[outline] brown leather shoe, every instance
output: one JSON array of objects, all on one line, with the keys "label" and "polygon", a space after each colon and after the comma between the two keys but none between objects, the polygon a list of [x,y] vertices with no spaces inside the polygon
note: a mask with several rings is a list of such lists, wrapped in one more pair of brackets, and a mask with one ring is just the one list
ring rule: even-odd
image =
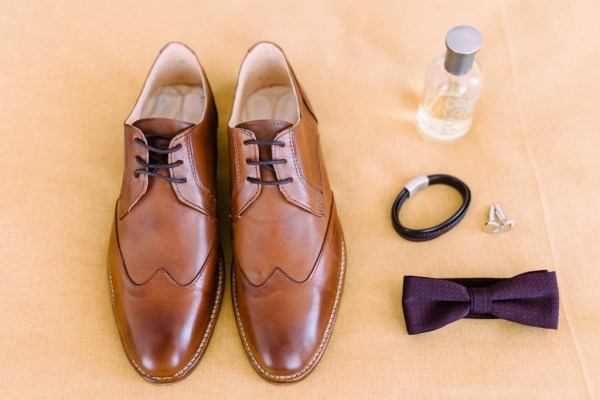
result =
[{"label": "brown leather shoe", "polygon": [[316,117],[281,49],[272,43],[259,43],[250,49],[241,67],[229,128],[229,146],[231,181],[231,205],[233,245],[232,292],[236,318],[243,345],[253,366],[262,377],[273,382],[292,382],[305,378],[320,360],[330,338],[340,302],[344,279],[345,257],[343,236],[320,149]]},{"label": "brown leather shoe", "polygon": [[221,302],[223,289],[223,270],[217,231],[216,188],[216,139],[217,115],[208,81],[194,53],[181,43],[170,43],[161,51],[152,68],[132,113],[125,122],[125,169],[121,193],[116,205],[115,219],[108,252],[108,273],[114,313],[124,349],[131,363],[142,377],[156,383],[170,383],[187,376],[203,355],[214,328]]}]

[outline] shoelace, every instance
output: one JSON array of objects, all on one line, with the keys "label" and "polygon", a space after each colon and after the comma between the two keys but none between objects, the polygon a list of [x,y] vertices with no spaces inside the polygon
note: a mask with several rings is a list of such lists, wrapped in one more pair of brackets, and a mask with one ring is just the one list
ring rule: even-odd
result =
[{"label": "shoelace", "polygon": [[[139,156],[136,155],[136,160],[142,168],[134,170],[134,176],[137,178],[140,174],[144,174],[178,184],[184,183],[188,180],[185,178],[173,178],[169,176],[160,174],[156,172],[159,169],[167,169],[174,168],[184,163],[182,160],[178,160],[172,163],[167,163],[167,155],[180,150],[183,145],[179,144],[173,148],[153,146],[145,143],[139,138],[135,138],[136,143],[148,150],[150,163],[148,163]],[[145,136],[148,141],[155,139],[166,141],[170,141],[172,139],[168,136],[157,134],[147,134]]]},{"label": "shoelace", "polygon": [[[252,165],[266,168],[270,170],[275,174],[274,164],[280,164],[287,163],[287,160],[283,159],[265,160],[255,160],[247,159],[246,162],[248,165]],[[290,177],[280,180],[266,181],[250,177],[246,177],[247,181],[254,184],[267,185],[281,185],[290,183],[294,179]],[[259,145],[276,146],[283,147],[286,145],[280,141],[251,140],[246,140],[242,143],[245,145]]]}]

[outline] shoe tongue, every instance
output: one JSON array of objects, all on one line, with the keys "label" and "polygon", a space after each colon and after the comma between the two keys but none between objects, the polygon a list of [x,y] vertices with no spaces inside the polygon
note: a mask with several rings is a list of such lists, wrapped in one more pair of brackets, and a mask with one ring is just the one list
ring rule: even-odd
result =
[{"label": "shoe tongue", "polygon": [[168,118],[158,117],[153,118],[147,118],[141,119],[132,124],[133,126],[141,130],[145,134],[159,134],[172,137],[193,126],[193,124],[186,122]]},{"label": "shoe tongue", "polygon": [[252,131],[255,135],[257,140],[272,140],[277,134],[293,125],[287,121],[279,120],[274,120],[266,119],[264,120],[255,120],[241,123],[236,126],[236,128],[240,128]]}]

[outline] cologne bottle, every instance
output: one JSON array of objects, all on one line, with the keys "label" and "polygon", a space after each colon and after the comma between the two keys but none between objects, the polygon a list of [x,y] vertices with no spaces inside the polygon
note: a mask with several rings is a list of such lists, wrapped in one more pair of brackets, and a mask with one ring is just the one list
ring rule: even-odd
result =
[{"label": "cologne bottle", "polygon": [[417,129],[424,137],[435,141],[450,142],[463,137],[471,128],[474,109],[482,87],[483,81],[482,72],[474,57],[482,46],[482,36],[478,30],[469,26],[458,26],[451,29],[446,35],[446,54],[436,57],[427,72],[423,96],[417,113],[416,122]]}]

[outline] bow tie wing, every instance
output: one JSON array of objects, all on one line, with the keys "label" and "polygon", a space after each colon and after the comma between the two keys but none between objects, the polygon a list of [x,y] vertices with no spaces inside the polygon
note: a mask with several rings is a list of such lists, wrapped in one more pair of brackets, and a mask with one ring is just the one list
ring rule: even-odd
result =
[{"label": "bow tie wing", "polygon": [[551,329],[557,329],[558,324],[559,304],[558,290],[555,272],[539,271],[526,273],[501,281],[490,286],[492,301],[492,314],[496,317],[526,325]]},{"label": "bow tie wing", "polygon": [[470,312],[470,297],[468,289],[459,284],[445,280],[412,276],[406,276],[404,280],[403,295],[403,307],[408,334],[415,334],[435,330],[463,318]]}]

